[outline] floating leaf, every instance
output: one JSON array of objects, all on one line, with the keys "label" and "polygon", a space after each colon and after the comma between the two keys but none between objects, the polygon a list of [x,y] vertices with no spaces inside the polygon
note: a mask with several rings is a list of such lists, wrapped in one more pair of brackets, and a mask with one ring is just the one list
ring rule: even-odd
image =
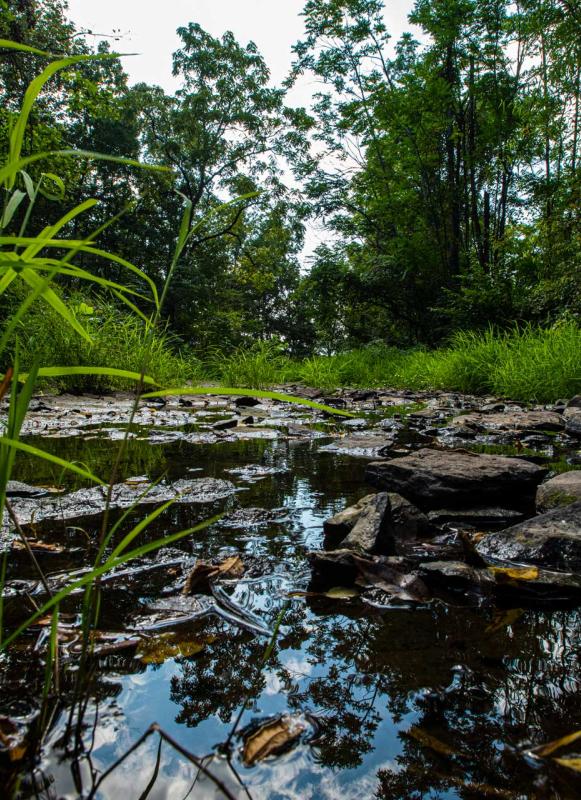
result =
[{"label": "floating leaf", "polygon": [[193,569],[187,577],[183,592],[185,595],[197,593],[204,593],[209,591],[212,581],[221,577],[240,577],[244,572],[244,564],[239,556],[233,556],[228,558],[219,564],[212,564],[199,560]]},{"label": "floating leaf", "polygon": [[448,756],[458,755],[457,751],[447,744],[441,741],[424,730],[418,727],[414,726],[405,733],[410,736],[423,745],[428,747],[441,755]]},{"label": "floating leaf", "polygon": [[574,742],[581,738],[581,730],[577,730],[577,731],[533,749],[532,751],[536,756],[545,757],[550,755],[558,749]]},{"label": "floating leaf", "polygon": [[562,766],[573,770],[577,772],[581,772],[581,757],[573,757],[569,758],[555,758],[554,761]]},{"label": "floating leaf", "polygon": [[287,715],[266,723],[245,738],[243,752],[243,760],[246,766],[250,766],[270,756],[279,753],[297,740],[306,729],[305,723],[301,719]]}]

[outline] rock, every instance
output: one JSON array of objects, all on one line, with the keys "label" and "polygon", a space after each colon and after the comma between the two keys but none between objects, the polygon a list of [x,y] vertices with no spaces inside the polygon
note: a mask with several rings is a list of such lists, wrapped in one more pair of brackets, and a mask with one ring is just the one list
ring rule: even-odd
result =
[{"label": "rock", "polygon": [[388,553],[392,542],[389,530],[389,515],[390,503],[387,493],[380,493],[366,497],[366,502],[361,504],[357,518],[354,525],[342,542],[342,547],[362,553]]},{"label": "rock", "polygon": [[547,473],[546,469],[517,458],[476,454],[461,450],[444,451],[422,449],[411,455],[383,462],[373,462],[367,465],[365,475],[367,482],[379,489],[400,494],[416,504],[422,510],[476,506],[481,507],[486,504],[512,508],[532,503],[537,486]]},{"label": "rock", "polygon": [[259,405],[263,402],[259,398],[251,397],[238,397],[234,399],[233,404],[238,408],[250,407],[254,407]]},{"label": "rock", "polygon": [[[179,504],[211,504],[235,494],[236,489],[232,483],[225,480],[212,478],[182,479],[170,484],[159,483],[152,485],[147,478],[134,478],[113,486],[110,509],[125,509],[135,505],[158,505],[172,499]],[[27,525],[49,519],[67,520],[94,517],[102,514],[105,508],[107,489],[99,486],[62,495],[37,498],[26,497],[14,498],[12,505],[21,525]]]},{"label": "rock", "polygon": [[59,492],[56,489],[50,490],[46,488],[29,485],[18,481],[11,481],[13,480],[7,482],[6,495],[9,499],[16,498],[34,498],[43,497]]},{"label": "rock", "polygon": [[519,411],[508,413],[477,413],[464,415],[457,417],[450,423],[451,427],[470,428],[480,431],[512,431],[519,432],[524,430],[535,431],[562,431],[564,424],[561,415],[551,411]]},{"label": "rock", "polygon": [[581,437],[581,408],[576,406],[569,405],[563,415],[565,426],[565,430],[567,434],[577,437]]},{"label": "rock", "polygon": [[455,561],[434,561],[419,565],[419,574],[429,587],[441,587],[453,589],[471,586],[491,589],[495,584],[494,577],[485,569],[477,569],[463,562]]},{"label": "rock", "polygon": [[385,435],[377,434],[362,434],[350,436],[340,438],[331,443],[320,448],[320,452],[327,452],[367,458],[375,458],[380,457],[392,447],[394,439]]},{"label": "rock", "polygon": [[572,470],[558,475],[539,486],[537,490],[536,499],[537,510],[542,513],[550,510],[554,508],[567,505],[576,501],[581,500],[581,470]]},{"label": "rock", "polygon": [[434,524],[439,525],[450,523],[463,527],[473,527],[477,528],[486,527],[504,527],[522,521],[525,515],[519,510],[494,507],[487,507],[483,508],[457,509],[439,509],[429,512],[427,516],[429,521]]},{"label": "rock", "polygon": [[487,563],[502,564],[536,565],[547,569],[568,572],[581,572],[581,500],[561,508],[558,508],[497,533],[488,534],[476,544],[475,550]]},{"label": "rock", "polygon": [[567,404],[567,409],[577,408],[581,409],[581,394],[575,396],[571,398]]},{"label": "rock", "polygon": [[412,504],[397,493],[381,493],[368,495],[324,523],[324,531],[330,545],[340,543],[342,548],[346,548],[363,553],[389,553],[398,552],[400,542],[430,535],[433,531],[428,518]]},{"label": "rock", "polygon": [[464,591],[471,586],[482,591],[499,595],[516,593],[522,597],[541,594],[545,595],[576,595],[581,593],[581,576],[570,573],[536,569],[475,568],[459,561],[437,561],[420,564],[418,574],[431,589],[441,588]]},{"label": "rock", "polygon": [[220,420],[212,424],[212,429],[217,430],[226,430],[231,429],[237,427],[238,423],[238,418],[230,418],[232,419]]}]

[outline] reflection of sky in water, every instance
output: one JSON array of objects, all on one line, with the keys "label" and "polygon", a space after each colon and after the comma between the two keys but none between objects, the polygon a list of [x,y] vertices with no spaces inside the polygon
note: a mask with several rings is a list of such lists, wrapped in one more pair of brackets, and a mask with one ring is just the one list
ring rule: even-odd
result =
[{"label": "reflection of sky in water", "polygon": [[[528,739],[547,740],[574,729],[579,686],[575,644],[578,616],[572,611],[527,614],[490,634],[488,613],[470,609],[438,606],[416,611],[393,610],[379,616],[352,603],[341,616],[333,603],[295,597],[284,616],[275,652],[278,662],[262,672],[263,683],[243,715],[239,730],[254,720],[285,712],[313,714],[320,722],[316,740],[249,769],[241,765],[238,740],[235,765],[255,800],[356,800],[373,797],[378,785],[377,770],[389,767],[396,774],[407,772],[409,783],[446,768],[429,749],[398,734],[418,724],[471,755],[454,774],[477,783],[514,781],[515,764],[502,762],[505,742],[515,745]],[[240,506],[290,509],[290,521],[255,529],[213,530],[189,545],[194,553],[217,555],[225,548],[269,557],[265,578],[222,586],[231,601],[256,616],[271,630],[290,590],[306,588],[309,571],[304,557],[306,550],[320,548],[323,520],[367,492],[363,481],[364,461],[317,452],[317,442],[245,442],[196,447],[179,443],[135,453],[127,473],[157,475],[165,469],[176,478],[196,467],[201,475],[231,478],[226,469],[248,463],[287,467],[289,471],[249,484],[236,481]],[[257,676],[266,640],[213,620],[197,624],[195,636],[211,629],[213,636],[199,655],[146,667],[128,654],[98,674],[100,699],[91,755],[92,767],[102,772],[124,753],[153,721],[197,756],[208,754],[226,739],[245,696]],[[176,800],[220,797],[207,780],[199,779],[192,790],[195,769],[164,742],[158,779],[149,800]],[[138,798],[153,774],[159,739],[153,735],[104,782],[100,797],[110,800]],[[68,715],[63,711],[47,741],[45,771],[54,777],[59,797],[77,798],[69,761],[60,759],[59,744]],[[418,797],[461,798],[462,790],[438,781]],[[243,796],[225,762],[217,759],[210,766],[237,796]],[[88,442],[74,442],[76,459],[91,463]],[[89,746],[96,706],[89,706],[85,742]],[[86,784],[89,765],[83,760],[80,768]]]}]

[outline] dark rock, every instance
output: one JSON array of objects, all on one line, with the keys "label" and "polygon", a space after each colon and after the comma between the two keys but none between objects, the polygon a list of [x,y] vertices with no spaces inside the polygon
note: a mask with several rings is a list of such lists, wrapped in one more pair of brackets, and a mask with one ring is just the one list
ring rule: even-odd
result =
[{"label": "dark rock", "polygon": [[522,521],[525,515],[518,510],[494,507],[484,508],[454,509],[439,509],[428,512],[428,520],[434,524],[439,525],[446,523],[452,523],[464,527],[504,527]]},{"label": "dark rock", "polygon": [[463,562],[455,561],[434,561],[420,564],[418,571],[423,580],[431,587],[458,588],[463,588],[471,586],[488,589],[492,589],[495,584],[495,578],[485,569],[478,569]]},{"label": "dark rock", "polygon": [[577,408],[581,409],[581,394],[575,396],[569,400],[567,404],[567,408]]},{"label": "dark rock", "polygon": [[490,505],[517,507],[533,500],[536,487],[547,473],[546,469],[520,459],[489,455],[482,455],[460,450],[444,451],[422,449],[411,455],[383,462],[375,462],[368,464],[365,475],[367,482],[379,489],[397,492],[416,504],[421,510],[431,510],[444,507],[448,508]]},{"label": "dark rock", "polygon": [[[214,478],[182,479],[170,484],[159,483],[152,486],[148,479],[132,478],[113,487],[110,509],[126,509],[136,504],[139,506],[156,505],[172,500],[180,504],[212,504],[233,495],[236,490],[232,482]],[[99,486],[66,494],[41,498],[22,497],[14,499],[12,505],[20,523],[24,526],[48,519],[67,520],[93,517],[101,515],[105,509],[107,488]]]},{"label": "dark rock", "polygon": [[253,397],[238,397],[233,400],[234,405],[238,408],[248,407],[252,407],[260,405],[262,401],[260,399]]},{"label": "dark rock", "polygon": [[215,430],[226,430],[231,429],[237,427],[238,423],[238,419],[232,418],[233,419],[220,420],[212,424],[212,428]]},{"label": "dark rock", "polygon": [[537,510],[542,513],[550,510],[554,508],[567,505],[576,501],[581,500],[581,470],[573,470],[558,475],[539,486],[536,495],[536,502]]},{"label": "dark rock", "polygon": [[345,409],[347,406],[347,401],[340,397],[327,397],[320,399],[320,403],[329,406],[333,408],[341,409]]},{"label": "dark rock", "polygon": [[413,504],[397,493],[389,493],[390,509],[390,516],[388,528],[390,536],[395,540],[397,553],[398,547],[398,542],[406,540],[415,540],[433,535],[434,529],[428,517]]},{"label": "dark rock", "polygon": [[45,488],[30,485],[17,481],[8,481],[6,489],[6,495],[9,499],[14,498],[32,498],[45,497],[49,495],[54,494],[56,490],[51,491]]},{"label": "dark rock", "polygon": [[512,412],[484,414],[478,413],[463,415],[456,418],[451,422],[451,427],[470,428],[479,431],[511,431],[516,432],[527,431],[559,431],[563,429],[564,425],[561,415],[548,411],[517,411]]},{"label": "dark rock", "polygon": [[579,407],[569,405],[563,415],[563,417],[565,424],[565,430],[567,434],[577,437],[581,437],[581,408]]},{"label": "dark rock", "polygon": [[475,547],[478,554],[489,563],[499,563],[535,565],[551,570],[559,570],[569,572],[581,572],[581,500],[561,508],[558,508],[497,533],[486,535]]}]

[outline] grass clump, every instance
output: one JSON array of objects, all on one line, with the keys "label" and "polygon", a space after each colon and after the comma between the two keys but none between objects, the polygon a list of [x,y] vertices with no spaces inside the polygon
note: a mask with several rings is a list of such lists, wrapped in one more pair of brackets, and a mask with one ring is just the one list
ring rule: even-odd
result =
[{"label": "grass clump", "polygon": [[569,321],[548,329],[528,328],[502,332],[491,329],[484,332],[458,332],[451,340],[448,347],[433,351],[419,350],[402,351],[378,344],[329,356],[314,356],[296,363],[282,355],[279,347],[268,343],[260,343],[247,350],[240,349],[230,356],[219,355],[212,360],[211,375],[222,382],[255,388],[263,388],[288,381],[298,381],[308,386],[329,390],[341,387],[388,387],[396,389],[429,390],[445,390],[479,394],[489,393],[527,402],[547,402],[581,393],[581,329],[573,322]]},{"label": "grass clump", "polygon": [[[159,385],[179,385],[201,378],[201,362],[192,355],[185,355],[180,352],[178,340],[161,327],[148,335],[145,320],[103,300],[78,296],[69,300],[69,307],[79,319],[91,337],[90,341],[79,337],[71,327],[62,325],[55,312],[40,305],[34,306],[20,324],[17,333],[19,340],[22,369],[29,370],[36,359],[41,363],[69,367],[98,366],[128,370],[138,373],[144,368]],[[79,375],[74,377],[45,379],[37,385],[50,390],[91,391],[95,392],[136,388],[134,382],[108,375]]]}]

